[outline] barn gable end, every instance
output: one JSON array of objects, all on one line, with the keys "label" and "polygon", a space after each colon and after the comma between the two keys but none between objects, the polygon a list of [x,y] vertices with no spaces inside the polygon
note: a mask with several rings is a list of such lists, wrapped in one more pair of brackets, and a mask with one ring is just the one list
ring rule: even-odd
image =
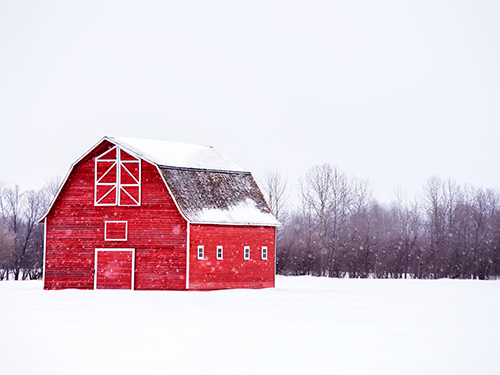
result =
[{"label": "barn gable end", "polygon": [[[46,217],[45,281],[43,286],[47,289],[72,288],[93,289],[94,285],[96,249],[119,249],[123,248],[135,249],[135,272],[134,289],[185,289],[186,281],[186,254],[187,222],[179,212],[155,166],[148,162],[142,162],[141,206],[95,205],[94,189],[95,181],[95,159],[115,145],[105,141],[72,166],[71,171]],[[127,224],[127,240],[120,239],[116,240],[106,238],[106,226],[111,222],[123,222]]]}]

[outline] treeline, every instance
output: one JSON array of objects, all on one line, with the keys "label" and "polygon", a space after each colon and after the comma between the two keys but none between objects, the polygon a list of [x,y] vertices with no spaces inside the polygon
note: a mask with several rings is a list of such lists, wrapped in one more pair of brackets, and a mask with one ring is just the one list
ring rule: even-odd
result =
[{"label": "treeline", "polygon": [[[471,278],[484,279],[500,277],[500,195],[498,191],[464,186],[434,177],[425,182],[422,196],[411,202],[398,198],[388,205],[382,204],[373,198],[368,182],[350,177],[336,167],[326,164],[311,168],[301,180],[292,206],[285,179],[277,172],[270,173],[262,185],[269,205],[283,225],[278,229],[276,270],[278,274],[366,278]],[[19,187],[7,187],[0,185],[0,279],[36,279],[42,277],[43,257],[43,225],[36,222],[47,209],[57,190],[58,182],[54,180],[38,191],[21,191]]]},{"label": "treeline", "polygon": [[368,183],[348,176],[335,167],[327,164],[311,168],[299,184],[297,204],[291,208],[286,202],[286,182],[278,172],[270,173],[262,185],[271,208],[283,224],[278,230],[277,255],[277,273],[285,275],[309,275],[363,278],[371,277],[384,278],[474,278],[481,279],[496,278],[500,276],[500,193],[496,191],[460,185],[451,181],[444,181],[436,177],[429,179],[420,198],[410,203],[398,197],[389,205],[382,204],[372,197]]},{"label": "treeline", "polygon": [[21,191],[20,186],[10,187],[0,186],[0,280],[13,279],[37,279],[42,277],[43,257],[44,227],[38,221],[48,208],[51,201],[57,190],[58,183],[55,179],[40,190]]}]

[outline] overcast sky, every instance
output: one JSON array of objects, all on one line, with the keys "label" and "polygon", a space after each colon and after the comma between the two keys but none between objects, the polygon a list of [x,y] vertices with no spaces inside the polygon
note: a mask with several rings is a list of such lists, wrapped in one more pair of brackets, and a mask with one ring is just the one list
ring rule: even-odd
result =
[{"label": "overcast sky", "polygon": [[72,163],[105,135],[151,138],[211,145],[261,178],[269,170],[279,169],[293,187],[297,178],[314,165],[324,163],[335,165],[349,174],[369,180],[376,197],[388,202],[399,188],[412,198],[422,191],[422,185],[432,174],[485,188],[500,188],[500,1],[456,1],[311,1],[217,1],[42,1],[0,0],[0,182],[20,185],[23,189],[40,188],[49,177],[64,176]]}]

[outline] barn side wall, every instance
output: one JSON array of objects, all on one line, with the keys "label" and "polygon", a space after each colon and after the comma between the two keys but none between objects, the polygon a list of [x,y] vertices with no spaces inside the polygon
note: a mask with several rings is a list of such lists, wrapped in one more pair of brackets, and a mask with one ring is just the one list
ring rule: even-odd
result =
[{"label": "barn side wall", "polygon": [[[47,218],[45,276],[44,289],[78,288],[89,289],[94,288],[94,256],[96,248],[135,248],[135,289],[186,289],[186,259],[187,223],[179,213],[162,180],[155,166],[142,160],[142,201],[140,207],[125,207],[121,206],[101,207],[94,206],[94,159],[112,145],[105,141],[77,164],[74,168]],[[105,221],[127,221],[128,225],[127,241],[104,241]]]},{"label": "barn side wall", "polygon": [[[275,287],[275,228],[260,226],[236,226],[200,225],[190,224],[190,231],[189,289],[215,289],[238,288],[260,288]],[[198,245],[204,245],[204,259],[200,260],[197,256]],[[216,252],[217,246],[223,246],[223,260],[217,260]],[[267,246],[268,260],[261,260],[261,246]],[[250,260],[244,260],[244,246],[250,246]]]}]

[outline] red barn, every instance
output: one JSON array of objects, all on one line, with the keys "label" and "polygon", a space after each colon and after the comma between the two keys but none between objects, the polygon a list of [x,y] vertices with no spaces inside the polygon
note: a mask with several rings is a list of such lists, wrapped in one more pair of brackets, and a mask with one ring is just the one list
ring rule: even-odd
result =
[{"label": "red barn", "polygon": [[153,140],[104,137],[101,141],[74,163],[49,210],[41,220],[45,223],[44,289],[78,288],[87,289],[113,288],[117,289],[170,290],[274,287],[275,275],[275,229],[279,224],[272,214],[251,174],[210,147]]}]

